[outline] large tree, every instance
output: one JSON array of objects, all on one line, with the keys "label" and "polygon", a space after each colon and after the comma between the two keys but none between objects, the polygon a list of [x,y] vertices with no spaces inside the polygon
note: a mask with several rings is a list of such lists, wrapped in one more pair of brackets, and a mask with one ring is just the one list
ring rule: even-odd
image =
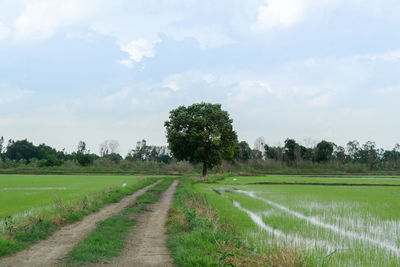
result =
[{"label": "large tree", "polygon": [[167,131],[167,138],[172,155],[178,160],[187,160],[194,163],[203,163],[203,177],[207,174],[208,169],[220,164],[223,159],[229,159],[233,157],[235,146],[237,143],[237,135],[232,126],[232,120],[227,112],[222,110],[220,104],[201,103],[199,104],[194,104],[188,107],[182,106],[170,111],[169,120],[164,123]]}]

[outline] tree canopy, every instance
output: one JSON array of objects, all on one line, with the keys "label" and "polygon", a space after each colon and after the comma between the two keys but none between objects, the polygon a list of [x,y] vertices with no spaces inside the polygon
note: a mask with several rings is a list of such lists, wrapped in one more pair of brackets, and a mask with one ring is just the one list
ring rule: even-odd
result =
[{"label": "tree canopy", "polygon": [[230,119],[228,112],[221,110],[221,104],[201,103],[192,105],[187,107],[181,106],[170,111],[169,120],[165,122],[167,134],[167,140],[169,144],[169,148],[174,157],[178,160],[186,160],[196,163],[203,163],[203,177],[207,174],[208,169],[220,164],[223,159],[229,159],[233,157],[236,144],[237,144],[237,135],[232,126],[232,119]]}]

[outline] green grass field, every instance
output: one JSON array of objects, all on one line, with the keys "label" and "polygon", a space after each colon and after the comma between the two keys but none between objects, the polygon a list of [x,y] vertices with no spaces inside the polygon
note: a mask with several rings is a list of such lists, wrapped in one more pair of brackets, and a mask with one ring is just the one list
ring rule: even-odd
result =
[{"label": "green grass field", "polygon": [[223,180],[217,182],[224,184],[247,184],[264,182],[277,183],[318,183],[341,184],[387,184],[400,185],[400,176],[334,176],[324,176],[318,177],[314,176],[294,175],[267,175],[263,176],[241,176],[240,178],[235,176],[227,177]]},{"label": "green grass field", "polygon": [[120,187],[124,184],[132,185],[145,177],[152,177],[157,178],[163,176],[139,175],[0,175],[0,221],[3,216],[11,215],[16,216],[20,215],[25,216],[36,212],[36,211],[45,209],[55,203],[53,199],[70,200],[78,199],[84,195],[90,195],[111,187],[115,188]]},{"label": "green grass field", "polygon": [[355,184],[360,183],[383,183],[398,184],[400,180],[396,179],[371,178],[365,179],[350,177],[332,178],[320,177],[261,176],[257,177],[229,177],[214,184],[195,184],[195,191],[206,195],[212,206],[218,210],[228,223],[233,224],[241,237],[250,245],[261,251],[265,250],[272,245],[277,246],[287,246],[301,248],[310,255],[308,261],[310,265],[327,266],[398,266],[400,258],[400,187],[392,186],[385,187],[379,186],[336,186],[306,185],[248,185],[255,182],[305,182],[330,183],[335,182]]}]

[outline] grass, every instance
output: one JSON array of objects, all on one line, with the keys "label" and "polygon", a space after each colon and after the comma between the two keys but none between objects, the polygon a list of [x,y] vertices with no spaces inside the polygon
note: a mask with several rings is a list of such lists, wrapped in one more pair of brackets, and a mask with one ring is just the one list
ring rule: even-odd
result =
[{"label": "grass", "polygon": [[[400,259],[400,239],[398,235],[400,228],[400,187],[333,186],[287,185],[248,185],[249,182],[278,180],[291,181],[295,179],[302,180],[323,182],[340,178],[310,177],[265,176],[263,177],[227,177],[223,180],[216,179],[217,183],[205,183],[195,184],[192,190],[198,194],[204,194],[210,204],[226,221],[228,225],[234,225],[238,235],[247,244],[261,253],[270,251],[271,247],[286,249],[288,244],[295,249],[302,248],[308,256],[307,263],[314,266],[396,266]],[[360,180],[364,183],[375,183],[381,178],[371,179],[363,179],[351,177],[347,179],[340,179],[355,183]]]},{"label": "grass", "polygon": [[156,203],[159,199],[159,195],[169,187],[173,181],[172,179],[168,179],[159,183],[145,193],[136,198],[135,202],[131,205],[123,210],[118,214],[107,219],[99,223],[94,231],[77,245],[70,253],[66,263],[68,265],[81,265],[87,263],[107,262],[112,258],[118,256],[125,246],[125,241],[136,221],[135,214],[146,212],[146,205]]},{"label": "grass", "polygon": [[80,220],[83,216],[96,211],[105,204],[119,201],[123,197],[132,193],[156,181],[154,178],[136,181],[136,183],[115,189],[109,189],[90,197],[84,196],[76,202],[68,202],[58,201],[55,206],[52,212],[39,213],[38,215],[26,217],[26,220],[17,221],[11,216],[4,217],[0,239],[0,257],[12,254],[42,239],[44,239],[60,227],[66,224]]},{"label": "grass", "polygon": [[128,214],[123,215],[119,215],[113,216],[99,223],[94,231],[82,242],[70,252],[70,255],[67,264],[70,265],[79,265],[85,262],[103,262],[111,257],[118,256],[124,247],[126,235],[130,232],[132,226],[134,226],[136,220],[127,216]]}]

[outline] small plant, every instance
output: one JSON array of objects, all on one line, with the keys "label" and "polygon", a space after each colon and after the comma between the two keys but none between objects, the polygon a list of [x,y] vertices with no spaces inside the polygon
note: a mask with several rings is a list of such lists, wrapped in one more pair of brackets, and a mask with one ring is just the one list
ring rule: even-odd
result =
[{"label": "small plant", "polygon": [[82,208],[86,210],[87,209],[89,208],[89,200],[87,196],[86,195],[82,198],[81,202],[82,206]]},{"label": "small plant", "polygon": [[10,235],[15,232],[15,222],[14,218],[10,215],[9,215],[5,217],[4,222],[6,232]]},{"label": "small plant", "polygon": [[185,206],[183,210],[184,214],[184,218],[187,223],[189,227],[187,228],[191,229],[193,228],[195,219],[196,219],[196,209],[193,207],[187,207]]}]

